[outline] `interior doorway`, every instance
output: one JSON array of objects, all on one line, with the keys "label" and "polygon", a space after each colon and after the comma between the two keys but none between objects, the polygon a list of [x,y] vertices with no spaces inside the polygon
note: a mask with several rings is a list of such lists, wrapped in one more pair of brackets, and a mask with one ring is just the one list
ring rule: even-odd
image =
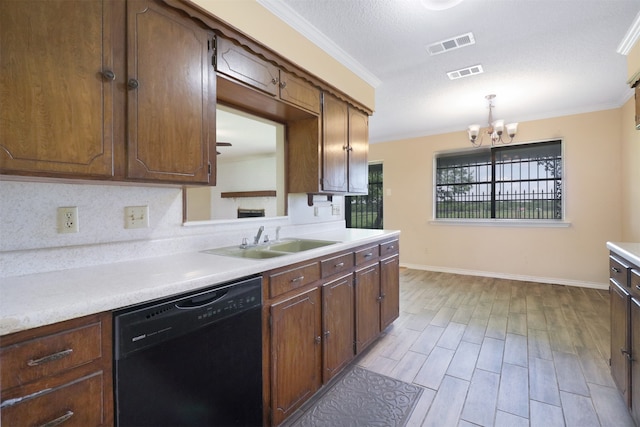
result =
[{"label": "interior doorway", "polygon": [[368,170],[369,178],[368,191],[368,195],[356,196],[347,196],[345,199],[345,212],[346,228],[383,229],[383,163],[370,163]]}]

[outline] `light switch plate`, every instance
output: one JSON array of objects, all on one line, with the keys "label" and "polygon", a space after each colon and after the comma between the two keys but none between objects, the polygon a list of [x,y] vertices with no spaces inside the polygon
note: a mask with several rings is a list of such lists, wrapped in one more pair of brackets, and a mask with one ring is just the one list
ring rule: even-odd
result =
[{"label": "light switch plate", "polygon": [[125,207],[125,229],[144,228],[149,228],[149,213],[148,206],[131,206],[129,207]]}]

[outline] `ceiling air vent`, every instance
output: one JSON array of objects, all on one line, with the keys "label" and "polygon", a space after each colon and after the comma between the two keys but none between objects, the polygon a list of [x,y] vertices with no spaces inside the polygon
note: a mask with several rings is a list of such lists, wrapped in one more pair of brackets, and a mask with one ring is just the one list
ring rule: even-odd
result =
[{"label": "ceiling air vent", "polygon": [[448,51],[475,44],[475,39],[472,32],[470,32],[452,38],[440,41],[427,46],[427,50],[430,55],[435,55],[443,53]]},{"label": "ceiling air vent", "polygon": [[481,65],[476,65],[453,71],[447,72],[447,76],[448,76],[450,80],[453,80],[474,75],[478,74],[483,73],[483,69]]}]

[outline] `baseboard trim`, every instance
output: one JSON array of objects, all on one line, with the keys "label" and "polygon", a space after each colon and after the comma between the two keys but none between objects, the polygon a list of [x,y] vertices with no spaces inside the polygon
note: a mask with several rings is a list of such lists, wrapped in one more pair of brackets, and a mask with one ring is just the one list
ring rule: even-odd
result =
[{"label": "baseboard trim", "polygon": [[419,270],[466,275],[503,279],[561,285],[571,286],[605,290],[608,289],[608,284],[575,280],[534,276],[517,275],[502,273],[462,269],[422,265],[416,264],[400,263],[401,267]]}]

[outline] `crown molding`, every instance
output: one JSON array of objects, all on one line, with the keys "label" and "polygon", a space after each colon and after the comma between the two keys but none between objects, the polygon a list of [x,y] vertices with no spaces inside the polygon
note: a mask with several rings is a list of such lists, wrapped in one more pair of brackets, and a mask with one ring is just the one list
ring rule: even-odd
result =
[{"label": "crown molding", "polygon": [[636,16],[632,24],[625,35],[618,47],[617,53],[624,55],[628,55],[631,49],[640,37],[640,11]]},{"label": "crown molding", "polygon": [[315,27],[286,4],[279,0],[255,0],[261,5],[312,42],[355,74],[374,88],[376,88],[381,84],[381,80],[371,73],[361,64],[353,58]]}]

